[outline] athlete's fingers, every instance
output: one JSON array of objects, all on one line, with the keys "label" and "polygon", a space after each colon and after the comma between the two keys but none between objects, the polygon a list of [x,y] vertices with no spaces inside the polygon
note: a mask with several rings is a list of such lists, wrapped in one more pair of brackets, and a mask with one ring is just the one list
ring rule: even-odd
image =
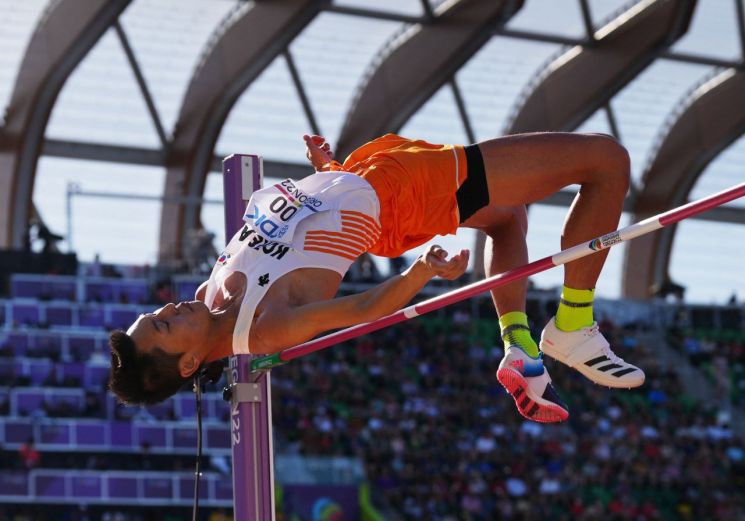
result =
[{"label": "athlete's fingers", "polygon": [[307,135],[307,134],[302,136],[307,145],[311,145],[311,144],[319,147],[325,142],[325,138],[323,136],[315,135]]},{"label": "athlete's fingers", "polygon": [[447,262],[445,259],[446,254],[443,254],[439,252],[433,251],[428,254],[426,258],[427,263],[432,267],[439,270],[443,270],[447,266]]},{"label": "athlete's fingers", "polygon": [[429,253],[435,256],[440,259],[445,259],[447,256],[447,251],[442,248],[441,246],[437,245],[431,245],[428,251],[428,253]]},{"label": "athlete's fingers", "polygon": [[454,280],[460,277],[466,271],[470,254],[469,250],[461,250],[458,254],[454,256],[448,261],[447,266],[443,273],[440,276],[449,280]]}]

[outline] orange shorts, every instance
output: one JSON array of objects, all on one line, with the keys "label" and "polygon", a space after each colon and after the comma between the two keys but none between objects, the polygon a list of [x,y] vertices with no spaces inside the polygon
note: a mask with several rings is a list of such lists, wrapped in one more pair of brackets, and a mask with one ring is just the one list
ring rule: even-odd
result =
[{"label": "orange shorts", "polygon": [[370,183],[379,198],[382,233],[377,243],[367,251],[373,254],[388,257],[395,257],[430,240],[434,235],[454,234],[459,225],[459,215],[456,193],[467,177],[467,162],[463,146],[431,144],[421,140],[410,140],[394,134],[387,134],[366,144],[352,152],[343,163],[342,169],[360,176]]}]

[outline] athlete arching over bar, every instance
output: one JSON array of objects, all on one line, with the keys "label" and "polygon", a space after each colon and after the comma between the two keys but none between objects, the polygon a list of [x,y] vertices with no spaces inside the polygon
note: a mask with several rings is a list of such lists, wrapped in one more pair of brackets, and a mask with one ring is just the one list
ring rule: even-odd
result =
[{"label": "athlete arching over bar", "polygon": [[[582,186],[568,213],[560,243],[563,249],[616,230],[629,181],[629,158],[625,149],[608,135],[568,133],[535,133],[503,137],[468,146],[437,145],[388,134],[359,147],[341,164],[335,161],[329,145],[322,136],[305,136],[306,155],[317,172],[299,181],[287,181],[255,192],[246,210],[245,225],[232,239],[216,263],[209,279],[199,287],[195,301],[170,304],[140,318],[125,332],[111,333],[112,365],[110,388],[126,403],[151,403],[161,401],[179,390],[201,365],[237,353],[268,354],[299,344],[325,331],[370,321],[401,309],[434,275],[453,280],[464,273],[470,255],[466,249],[451,257],[439,246],[431,246],[406,271],[361,294],[334,298],[343,276],[355,258],[363,252],[395,257],[440,235],[454,233],[458,226],[480,229],[488,235],[485,260],[487,276],[527,264],[527,217],[525,205],[542,199],[571,184]],[[604,251],[565,265],[564,285],[557,313],[544,328],[539,347],[530,334],[525,308],[527,279],[491,290],[506,350],[496,376],[513,397],[521,414],[536,421],[553,422],[567,419],[568,410],[553,388],[540,351],[575,368],[600,385],[629,388],[643,384],[644,372],[614,355],[593,319],[593,292],[608,251]]]}]

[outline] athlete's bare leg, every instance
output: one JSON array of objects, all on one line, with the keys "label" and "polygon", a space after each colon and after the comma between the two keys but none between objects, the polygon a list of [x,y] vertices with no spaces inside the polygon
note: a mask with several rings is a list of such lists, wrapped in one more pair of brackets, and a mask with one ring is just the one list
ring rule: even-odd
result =
[{"label": "athlete's bare leg", "polygon": [[[549,376],[539,355],[538,348],[528,329],[528,318],[525,314],[528,279],[522,279],[492,290],[492,297],[499,316],[500,331],[505,347],[505,352],[496,374],[498,380],[515,400],[519,412],[528,419],[543,422],[555,422],[564,420],[569,416],[567,407],[551,385]],[[490,276],[527,264],[528,258],[526,241],[527,225],[527,213],[524,205],[505,207],[490,205],[473,214],[463,225],[480,229],[488,235],[485,247],[485,272]]]},{"label": "athlete's bare leg", "polygon": [[[538,201],[569,185],[579,184],[581,188],[566,218],[561,241],[561,248],[570,247],[616,229],[629,183],[629,159],[627,151],[611,137],[597,134],[537,133],[503,137],[479,143],[479,147],[483,157],[491,206],[518,206]],[[589,289],[594,287],[607,255],[606,250],[565,265],[565,284],[572,288]]]},{"label": "athlete's bare leg", "polygon": [[[502,207],[488,206],[477,212],[462,224],[463,226],[479,229],[486,233],[487,237],[484,254],[484,264],[486,276],[491,276],[524,265],[528,263],[528,253],[525,239],[528,225],[527,213],[524,205],[512,207]],[[500,316],[510,312],[517,311],[525,312],[528,280],[524,278],[491,290],[492,298],[497,311]]]}]

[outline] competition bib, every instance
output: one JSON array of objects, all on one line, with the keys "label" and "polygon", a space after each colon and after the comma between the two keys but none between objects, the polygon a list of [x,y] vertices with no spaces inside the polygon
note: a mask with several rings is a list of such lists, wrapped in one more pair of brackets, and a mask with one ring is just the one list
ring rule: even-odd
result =
[{"label": "competition bib", "polygon": [[310,195],[298,188],[292,180],[286,179],[280,183],[254,192],[249,201],[243,220],[250,225],[267,240],[290,245],[296,227],[304,218],[327,209],[323,201],[314,195]]}]

